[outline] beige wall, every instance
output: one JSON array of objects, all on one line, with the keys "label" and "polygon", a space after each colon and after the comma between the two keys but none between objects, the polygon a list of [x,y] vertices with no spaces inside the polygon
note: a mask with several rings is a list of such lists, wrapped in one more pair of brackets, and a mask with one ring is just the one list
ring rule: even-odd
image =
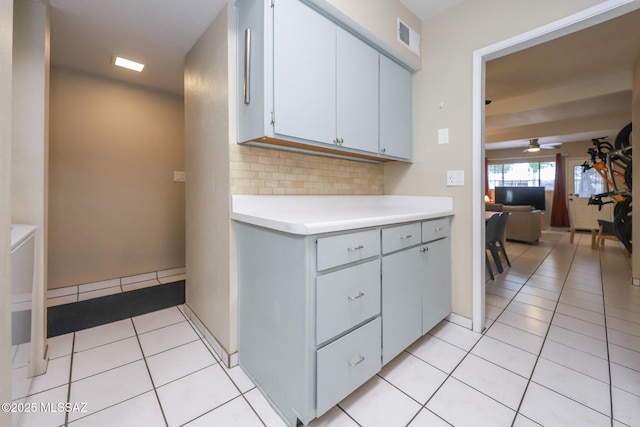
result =
[{"label": "beige wall", "polygon": [[187,303],[228,353],[235,351],[236,345],[235,316],[235,297],[230,277],[230,247],[229,190],[229,118],[228,53],[230,40],[227,33],[229,18],[229,5],[225,7],[185,57],[185,111],[187,183],[186,200],[187,229],[186,234],[186,263],[188,276],[186,294]]},{"label": "beige wall", "polygon": [[[13,0],[0,0],[0,242],[4,242],[0,247],[0,402],[11,402],[11,318],[10,259],[9,255],[10,249],[10,224],[11,220],[10,203],[12,115],[12,50],[13,28]],[[11,425],[11,413],[0,411],[0,425]]]},{"label": "beige wall", "polygon": [[[397,21],[398,17],[419,34],[421,33],[421,21],[402,3],[398,0],[352,0],[348,1],[340,0],[327,0],[325,1],[352,20],[365,31],[365,36],[373,39],[383,50],[415,69],[419,69],[421,58],[397,40]],[[421,47],[425,41],[421,38]]]},{"label": "beige wall", "polygon": [[184,144],[183,99],[175,95],[141,88],[61,68],[53,68],[51,73],[50,124],[49,289],[184,266],[185,242],[184,183],[173,183],[173,171],[184,171]]},{"label": "beige wall", "polygon": [[[465,1],[422,24],[422,49],[423,67],[414,77],[414,146],[415,163],[410,165],[397,163],[385,165],[385,192],[389,194],[401,194],[443,196],[453,196],[455,216],[452,225],[453,277],[453,309],[455,313],[470,318],[472,314],[472,251],[469,238],[472,234],[472,186],[470,180],[472,169],[472,54],[476,50],[559,19],[598,3],[598,0],[575,0],[564,2],[542,0],[537,2],[505,0]],[[446,170],[465,170],[465,187],[446,187]],[[437,145],[437,132],[439,128],[449,128],[450,143],[446,145]],[[444,108],[439,108],[440,102],[444,102]]]},{"label": "beige wall", "polygon": [[246,147],[235,144],[230,146],[231,194],[301,194],[370,195],[383,194],[384,186],[383,169],[382,165],[325,157],[254,147]]}]

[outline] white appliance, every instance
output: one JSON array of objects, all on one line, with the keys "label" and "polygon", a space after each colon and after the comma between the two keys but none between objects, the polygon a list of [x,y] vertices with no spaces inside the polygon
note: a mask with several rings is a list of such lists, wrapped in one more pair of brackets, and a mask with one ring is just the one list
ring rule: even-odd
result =
[{"label": "white appliance", "polygon": [[12,398],[17,399],[23,397],[28,393],[32,377],[42,373],[41,363],[38,359],[40,355],[44,354],[44,340],[35,339],[39,334],[37,325],[43,322],[45,311],[42,303],[38,303],[43,290],[38,291],[35,276],[35,256],[37,227],[32,225],[14,224],[11,227],[11,299],[12,361]]}]

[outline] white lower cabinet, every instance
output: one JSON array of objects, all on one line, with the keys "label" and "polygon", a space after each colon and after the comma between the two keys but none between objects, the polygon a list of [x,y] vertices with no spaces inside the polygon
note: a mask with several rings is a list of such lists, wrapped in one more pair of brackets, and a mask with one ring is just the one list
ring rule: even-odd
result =
[{"label": "white lower cabinet", "polygon": [[449,217],[434,220],[319,235],[295,235],[238,222],[237,227],[238,265],[238,349],[239,363],[276,410],[289,425],[305,424],[322,415],[372,377],[387,363],[447,315],[451,309]]}]

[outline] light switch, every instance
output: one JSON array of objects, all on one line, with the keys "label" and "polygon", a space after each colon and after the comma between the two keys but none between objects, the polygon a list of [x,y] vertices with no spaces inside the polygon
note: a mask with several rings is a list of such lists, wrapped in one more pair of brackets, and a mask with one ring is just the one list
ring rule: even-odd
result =
[{"label": "light switch", "polygon": [[448,144],[449,142],[449,129],[447,128],[440,128],[442,129],[438,129],[438,144]]},{"label": "light switch", "polygon": [[447,186],[464,186],[464,170],[450,170],[448,171],[447,172]]},{"label": "light switch", "polygon": [[174,171],[174,182],[185,182],[186,180],[186,175],[185,171]]}]

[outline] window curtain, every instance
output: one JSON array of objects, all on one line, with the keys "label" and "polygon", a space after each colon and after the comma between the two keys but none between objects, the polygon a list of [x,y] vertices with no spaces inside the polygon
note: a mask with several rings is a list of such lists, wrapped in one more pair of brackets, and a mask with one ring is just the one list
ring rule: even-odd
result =
[{"label": "window curtain", "polygon": [[565,166],[560,153],[557,153],[555,163],[555,180],[550,223],[551,227],[570,227],[569,215],[566,202],[566,181]]}]

